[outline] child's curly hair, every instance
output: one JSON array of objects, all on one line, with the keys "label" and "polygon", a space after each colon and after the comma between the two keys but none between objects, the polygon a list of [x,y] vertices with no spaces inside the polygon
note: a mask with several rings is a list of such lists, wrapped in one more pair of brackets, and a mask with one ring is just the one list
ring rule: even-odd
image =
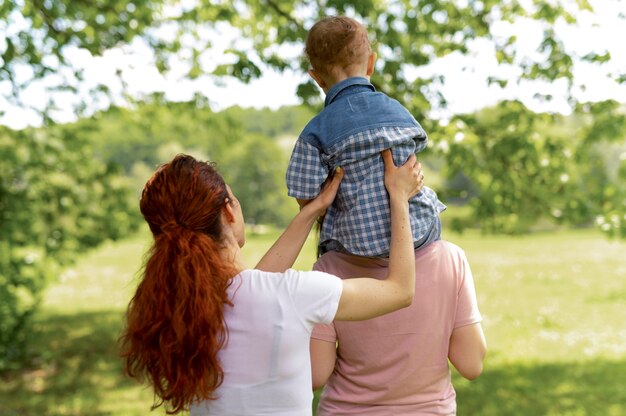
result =
[{"label": "child's curly hair", "polygon": [[310,30],[306,39],[305,52],[314,70],[328,73],[331,67],[337,65],[346,68],[367,58],[371,52],[371,46],[366,29],[354,19],[344,16],[331,16],[318,21]]}]

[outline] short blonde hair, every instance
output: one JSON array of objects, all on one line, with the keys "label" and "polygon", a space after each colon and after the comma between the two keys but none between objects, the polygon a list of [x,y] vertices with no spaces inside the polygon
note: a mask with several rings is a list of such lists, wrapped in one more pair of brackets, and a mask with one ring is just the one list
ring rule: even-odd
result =
[{"label": "short blonde hair", "polygon": [[363,61],[368,58],[371,52],[371,45],[365,27],[354,19],[344,16],[331,16],[318,21],[310,30],[306,38],[305,51],[313,69],[319,71],[327,73],[332,66],[338,65],[344,68]]}]

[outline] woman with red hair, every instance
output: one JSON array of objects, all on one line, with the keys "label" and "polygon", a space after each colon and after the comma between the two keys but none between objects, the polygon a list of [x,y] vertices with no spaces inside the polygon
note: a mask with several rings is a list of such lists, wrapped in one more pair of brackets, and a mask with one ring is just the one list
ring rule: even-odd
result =
[{"label": "woman with red hair", "polygon": [[389,272],[385,281],[367,278],[344,280],[322,272],[301,272],[290,269],[318,217],[323,214],[334,198],[344,171],[339,169],[317,197],[302,209],[254,269],[245,267],[241,253],[245,240],[243,215],[237,199],[212,164],[198,161],[191,156],[180,155],[158,169],[145,185],[140,202],[140,209],[152,232],[154,241],[146,260],[141,281],[127,310],[127,325],[120,339],[126,374],[152,384],[157,398],[153,408],[164,404],[169,415],[189,409],[192,415],[310,415],[312,396],[311,375],[308,346],[313,325],[338,320],[360,320],[372,318],[410,305],[414,296],[415,269],[411,231],[408,215],[408,200],[421,190],[423,176],[413,155],[404,166],[394,167],[390,151],[382,153],[385,163],[385,184],[389,194],[392,216],[392,237]]}]

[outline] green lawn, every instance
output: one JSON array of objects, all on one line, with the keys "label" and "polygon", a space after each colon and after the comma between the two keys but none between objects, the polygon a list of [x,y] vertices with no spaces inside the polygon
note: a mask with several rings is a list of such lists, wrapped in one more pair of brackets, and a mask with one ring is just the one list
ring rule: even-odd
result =
[{"label": "green lawn", "polygon": [[[626,243],[611,241],[592,229],[534,234],[521,237],[483,236],[475,232],[443,235],[465,249],[473,269],[489,348],[484,374],[471,384],[454,375],[460,415],[570,415],[626,415],[626,327],[623,314],[626,309]],[[148,415],[153,396],[150,391],[121,376],[121,361],[116,357],[115,342],[122,324],[124,309],[137,283],[137,273],[148,241],[146,233],[124,241],[106,245],[82,258],[48,289],[43,307],[38,315],[30,353],[34,357],[30,369],[0,375],[0,415]],[[275,234],[249,236],[244,252],[251,266],[275,238]],[[308,269],[314,258],[312,238],[295,267]],[[161,408],[151,414],[165,414]]]}]

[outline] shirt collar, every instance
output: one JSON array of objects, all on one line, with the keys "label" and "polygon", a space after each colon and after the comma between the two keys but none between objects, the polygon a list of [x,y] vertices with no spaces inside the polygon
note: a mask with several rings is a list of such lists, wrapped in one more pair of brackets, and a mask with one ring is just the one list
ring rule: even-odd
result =
[{"label": "shirt collar", "polygon": [[325,107],[332,103],[344,90],[352,86],[356,85],[360,85],[365,86],[371,88],[372,91],[376,91],[375,87],[364,77],[352,77],[341,81],[330,88],[327,93],[324,104]]}]

